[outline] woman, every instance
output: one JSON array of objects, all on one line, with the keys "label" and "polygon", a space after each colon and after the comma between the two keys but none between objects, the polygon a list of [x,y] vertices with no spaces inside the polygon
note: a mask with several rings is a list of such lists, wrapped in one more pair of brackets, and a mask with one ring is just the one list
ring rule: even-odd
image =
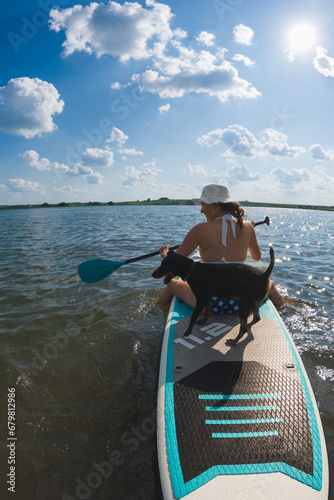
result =
[{"label": "woman", "polygon": [[[201,212],[206,216],[207,222],[198,224],[191,229],[176,252],[187,257],[198,247],[202,262],[225,263],[244,263],[246,259],[248,250],[255,262],[261,258],[261,249],[258,243],[253,224],[244,220],[244,211],[238,203],[230,200],[228,189],[221,185],[212,184],[204,187],[200,199],[197,203],[201,205]],[[167,286],[160,297],[160,304],[169,304],[174,294],[190,306],[194,308],[196,304],[196,299],[187,282],[173,279]],[[212,312],[236,312],[239,308],[239,301],[213,298],[212,305]],[[271,280],[269,294],[275,305],[282,305],[283,299]],[[163,258],[167,255],[169,247],[165,246],[160,249],[160,253]]]}]

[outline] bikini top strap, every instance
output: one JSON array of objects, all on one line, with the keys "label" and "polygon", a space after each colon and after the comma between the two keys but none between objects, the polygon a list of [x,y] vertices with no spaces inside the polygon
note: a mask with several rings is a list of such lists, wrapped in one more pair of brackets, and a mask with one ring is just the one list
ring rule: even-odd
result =
[{"label": "bikini top strap", "polygon": [[230,214],[225,214],[222,218],[222,228],[221,243],[226,247],[227,234],[227,230],[228,226],[227,221],[230,221],[231,223],[232,234],[235,239],[236,235],[236,227],[235,223],[236,221],[234,217]]}]

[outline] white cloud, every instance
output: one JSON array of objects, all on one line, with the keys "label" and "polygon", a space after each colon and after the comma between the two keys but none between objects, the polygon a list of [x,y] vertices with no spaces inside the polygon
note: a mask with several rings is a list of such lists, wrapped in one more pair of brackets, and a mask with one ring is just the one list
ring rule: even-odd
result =
[{"label": "white cloud", "polygon": [[92,168],[82,165],[81,163],[77,163],[68,173],[69,176],[79,177],[80,176],[84,177],[87,181],[88,183],[93,184],[102,184],[104,176],[99,173],[95,171],[94,172]]},{"label": "white cloud", "polygon": [[329,77],[334,77],[334,58],[327,55],[327,50],[320,46],[316,48],[316,56],[313,60],[314,68],[326,77],[331,76]]},{"label": "white cloud", "polygon": [[119,146],[124,144],[127,140],[129,137],[122,131],[116,127],[113,127],[110,136],[106,141],[107,142],[117,142]]},{"label": "white cloud", "polygon": [[[291,194],[295,197],[299,195],[305,199],[306,194],[311,203],[313,195],[317,200],[331,200],[334,187],[334,177],[328,175],[323,165],[319,165],[311,169],[292,169],[290,170],[282,168],[275,169],[270,173],[273,175],[275,182],[279,181],[281,190]],[[328,202],[330,205],[331,201]]]},{"label": "white cloud", "polygon": [[274,170],[273,169],[272,174],[280,183],[288,185],[292,185],[297,183],[301,183],[303,181],[308,181],[311,179],[310,174],[306,169],[290,169],[278,168]]},{"label": "white cloud", "polygon": [[72,177],[86,176],[92,174],[93,172],[93,170],[89,167],[87,167],[81,164],[82,163],[77,163],[68,173],[69,176]]},{"label": "white cloud", "polygon": [[69,172],[71,168],[64,164],[60,164],[57,162],[52,162],[46,158],[40,158],[38,153],[33,150],[29,150],[20,155],[30,166],[35,168],[38,170],[43,171],[60,170],[58,171]]},{"label": "white cloud", "polygon": [[149,163],[145,163],[142,168],[138,168],[138,169],[133,166],[125,166],[124,173],[121,177],[123,186],[126,187],[132,186],[141,183],[152,183],[156,177],[157,177],[158,173],[162,171],[156,167],[155,160]]},{"label": "white cloud", "polygon": [[103,182],[104,177],[100,173],[92,171],[92,173],[88,174],[86,178],[88,183],[91,184],[102,184]]},{"label": "white cloud", "polygon": [[[69,176],[74,177],[82,176],[90,183],[94,184],[96,183],[101,184],[103,180],[103,176],[99,173],[95,171],[90,167],[79,162],[72,168],[71,168],[64,164],[60,164],[57,162],[52,162],[46,158],[39,158],[37,151],[30,150],[21,155],[24,160],[31,166],[41,171],[44,170],[51,170],[60,171]],[[103,166],[108,166],[106,162],[110,161],[110,155],[107,159],[103,154],[99,159],[99,152],[105,152],[102,150],[98,150],[95,148],[87,148],[84,153],[83,156],[84,161],[91,162],[95,165],[100,162],[100,166],[103,161]],[[108,154],[113,152],[107,150]]]},{"label": "white cloud", "polygon": [[26,180],[16,178],[18,179],[10,179],[7,183],[8,188],[9,186],[10,192],[13,192],[18,193],[23,192],[33,192],[45,195],[46,194],[45,187],[46,186],[42,186],[37,182],[26,181]]},{"label": "white cloud", "polygon": [[262,144],[261,144],[264,154],[268,154],[274,156],[282,156],[294,158],[305,152],[305,148],[298,146],[289,146],[287,142],[287,136],[283,133],[270,128],[263,132],[262,137]]},{"label": "white cloud", "polygon": [[174,34],[174,38],[179,39],[183,39],[187,38],[188,35],[187,32],[179,28],[176,28],[174,31],[173,36]]},{"label": "white cloud", "polygon": [[77,188],[73,188],[72,186],[68,185],[57,188],[55,187],[52,189],[56,192],[61,193],[71,194],[75,195],[81,193],[81,190]]},{"label": "white cloud", "polygon": [[188,172],[192,174],[196,174],[204,176],[208,176],[209,175],[209,171],[207,169],[205,165],[199,164],[191,165],[189,162],[186,166],[187,168],[186,172]]},{"label": "white cloud", "polygon": [[312,184],[320,191],[326,192],[330,194],[332,200],[332,194],[334,190],[334,177],[327,174],[327,173],[324,166],[322,165],[318,165],[314,167],[314,174],[312,174]]},{"label": "white cloud", "polygon": [[201,93],[205,93],[218,98],[220,102],[228,102],[230,98],[249,99],[257,98],[262,94],[254,88],[248,81],[239,77],[237,69],[233,66],[231,62],[221,59],[224,54],[220,49],[216,56],[207,51],[203,50],[199,52],[184,47],[179,43],[174,42],[174,46],[179,50],[179,57],[174,57],[166,55],[162,55],[155,62],[155,66],[159,71],[149,69],[142,74],[133,75],[132,80],[137,82],[141,90],[159,94],[163,98],[172,98],[181,97],[190,92]]},{"label": "white cloud", "polygon": [[259,142],[255,136],[244,127],[236,124],[223,129],[216,129],[197,139],[197,143],[210,147],[215,145],[224,144],[228,146],[231,153],[244,156],[254,156],[259,148]]},{"label": "white cloud", "polygon": [[161,114],[164,113],[168,112],[171,107],[172,106],[168,103],[165,105],[163,105],[158,108],[158,109]]},{"label": "white cloud", "polygon": [[236,54],[233,56],[233,60],[238,62],[242,62],[246,65],[244,66],[250,67],[255,65],[255,61],[246,56],[245,56],[241,54]]},{"label": "white cloud", "polygon": [[233,30],[234,38],[236,42],[242,44],[249,45],[251,44],[254,33],[254,32],[250,27],[243,25],[245,24],[240,24],[235,26],[234,26]]},{"label": "white cloud", "polygon": [[211,46],[213,46],[215,43],[215,35],[206,31],[201,31],[197,37],[196,38],[197,42],[200,43],[201,43],[208,47]]},{"label": "white cloud", "polygon": [[28,162],[31,167],[34,167],[38,170],[43,171],[48,171],[52,170],[52,164],[49,159],[45,158],[43,158],[39,159],[39,155],[36,151],[32,150],[30,150],[20,155],[24,160]]},{"label": "white cloud", "polygon": [[[65,56],[77,51],[84,51],[90,54],[94,53],[99,57],[105,54],[117,57],[123,62],[133,59],[152,58],[152,63],[143,74],[134,74],[130,82],[137,82],[141,90],[158,94],[163,98],[181,97],[190,92],[205,93],[216,97],[222,102],[227,102],[230,98],[253,99],[262,95],[248,81],[239,77],[238,72],[231,62],[223,60],[226,50],[220,48],[215,55],[205,50],[198,52],[183,46],[181,42],[187,37],[187,33],[179,27],[171,31],[170,24],[173,15],[169,6],[150,0],[146,0],[146,8],[135,2],[126,2],[122,5],[112,0],[106,5],[99,3],[92,3],[85,6],[79,5],[66,9],[52,9],[50,15],[50,28],[56,31],[65,30],[66,39],[63,45]],[[214,35],[203,30],[197,37],[197,41],[211,47],[214,43]],[[244,27],[242,44],[251,38],[252,29]],[[117,90],[125,86],[115,81],[110,87]],[[238,38],[242,39],[240,25],[237,30]],[[243,62],[249,65],[251,60],[244,58]],[[179,55],[175,56],[177,50]]]},{"label": "white cloud", "polygon": [[63,44],[65,57],[76,51],[83,51],[90,54],[95,53],[97,57],[107,54],[118,57],[123,63],[132,58],[137,60],[150,57],[155,51],[155,43],[165,44],[173,35],[169,25],[170,21],[173,16],[168,5],[157,3],[151,0],[146,0],[147,9],[136,2],[125,2],[123,5],[111,0],[108,4],[94,2],[86,6],[78,5],[65,9],[51,9],[50,14],[50,29],[57,32],[64,30],[67,38]]},{"label": "white cloud", "polygon": [[235,166],[230,168],[227,172],[225,176],[225,180],[226,184],[233,186],[242,182],[251,182],[258,181],[262,178],[259,173],[252,173],[248,167],[244,165],[240,166]]},{"label": "white cloud", "polygon": [[118,90],[122,88],[122,86],[119,82],[115,82],[110,85],[111,89],[115,89]]},{"label": "white cloud", "polygon": [[325,151],[319,144],[315,144],[310,147],[309,151],[311,155],[314,159],[321,160],[333,160],[334,158],[334,151],[331,150]]},{"label": "white cloud", "polygon": [[239,156],[250,157],[271,155],[274,156],[285,156],[293,158],[306,151],[304,148],[296,146],[290,147],[287,142],[287,136],[281,132],[271,129],[266,130],[259,139],[244,127],[235,124],[223,129],[216,129],[197,139],[197,143],[209,147],[216,145],[225,144],[229,149],[222,155],[226,157]]},{"label": "white cloud", "polygon": [[139,156],[145,154],[141,151],[139,151],[134,148],[129,148],[131,149],[126,148],[122,148],[118,150],[119,153],[125,155]]},{"label": "white cloud", "polygon": [[104,150],[96,148],[86,148],[82,156],[82,163],[87,166],[91,166],[110,167],[114,162],[113,156],[113,152],[109,150]]},{"label": "white cloud", "polygon": [[123,88],[125,88],[130,85],[130,83],[122,84],[118,82],[113,82],[110,86],[111,89],[114,90],[119,90]]},{"label": "white cloud", "polygon": [[27,138],[32,138],[36,136],[40,136],[44,133],[52,132],[56,127],[53,121],[53,116],[62,112],[64,104],[64,101],[60,99],[59,93],[53,85],[37,78],[22,77],[9,80],[8,85],[0,88],[0,131],[10,134],[21,135]]}]

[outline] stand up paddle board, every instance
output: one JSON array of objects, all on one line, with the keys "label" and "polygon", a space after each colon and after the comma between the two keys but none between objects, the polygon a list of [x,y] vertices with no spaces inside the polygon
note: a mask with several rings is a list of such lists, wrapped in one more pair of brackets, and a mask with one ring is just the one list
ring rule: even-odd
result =
[{"label": "stand up paddle board", "polygon": [[271,301],[267,300],[260,308],[261,321],[235,346],[226,346],[226,340],[237,337],[239,329],[238,314],[212,314],[205,325],[196,324],[191,336],[183,338],[193,310],[174,296],[170,309],[165,329],[161,354],[158,394],[157,425],[158,454],[160,478],[164,499],[209,500],[221,499],[228,500],[280,500],[290,498],[294,500],[327,500],[329,484],[328,459],[323,429],[315,398],[301,358],[293,341]]}]

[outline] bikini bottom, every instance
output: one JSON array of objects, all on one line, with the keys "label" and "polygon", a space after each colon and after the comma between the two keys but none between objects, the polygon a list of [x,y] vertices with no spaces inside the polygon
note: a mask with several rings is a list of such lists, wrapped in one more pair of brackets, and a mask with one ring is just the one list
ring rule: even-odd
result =
[{"label": "bikini bottom", "polygon": [[228,313],[232,314],[238,312],[240,307],[240,300],[226,299],[217,297],[213,297],[212,299],[211,312],[214,313]]}]

